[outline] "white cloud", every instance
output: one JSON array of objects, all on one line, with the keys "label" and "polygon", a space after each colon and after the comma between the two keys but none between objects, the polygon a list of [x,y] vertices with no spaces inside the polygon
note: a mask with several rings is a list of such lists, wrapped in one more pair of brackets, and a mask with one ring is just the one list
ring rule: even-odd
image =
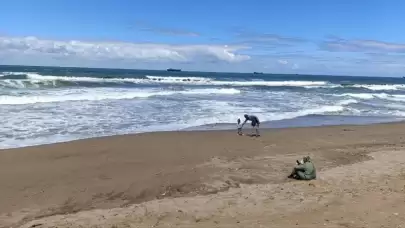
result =
[{"label": "white cloud", "polygon": [[278,63],[284,65],[288,64],[288,61],[286,60],[278,60]]},{"label": "white cloud", "polygon": [[[349,53],[317,51],[303,53],[298,51],[276,52],[269,50],[259,54],[253,49],[249,51],[249,55],[241,51],[249,47],[242,45],[232,45],[206,44],[192,45],[184,44],[180,45],[153,43],[107,42],[97,42],[70,40],[50,40],[33,37],[18,37],[0,36],[0,65],[38,65],[117,68],[153,69],[180,68],[184,70],[242,72],[264,71],[275,73],[331,74],[346,75],[356,75],[403,76],[405,61],[405,55],[401,51],[402,46],[397,44],[366,42],[357,43],[351,41],[351,45],[355,43],[360,47],[372,47],[376,51],[361,53]],[[352,50],[360,50],[354,46]],[[335,40],[342,43],[342,40]]]},{"label": "white cloud", "polygon": [[14,55],[29,56],[33,56],[37,58],[41,58],[41,56],[60,58],[75,58],[87,60],[116,60],[150,62],[190,62],[197,61],[226,62],[231,63],[249,60],[251,56],[239,54],[236,51],[247,48],[242,46],[212,45],[176,45],[164,44],[142,43],[118,42],[97,42],[79,41],[73,40],[69,41],[40,39],[35,37],[0,37],[0,52],[8,52]]},{"label": "white cloud", "polygon": [[336,38],[331,40],[323,42],[320,45],[321,48],[325,50],[332,51],[355,52],[380,52],[405,53],[405,44],[401,43],[393,43],[381,41],[373,40],[352,40],[346,39]]}]

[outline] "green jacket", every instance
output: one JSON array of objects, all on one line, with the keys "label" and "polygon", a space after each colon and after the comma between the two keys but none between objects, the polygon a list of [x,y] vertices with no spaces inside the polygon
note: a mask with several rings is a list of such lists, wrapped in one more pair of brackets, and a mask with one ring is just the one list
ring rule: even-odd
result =
[{"label": "green jacket", "polygon": [[307,162],[306,162],[303,164],[296,166],[296,170],[298,170],[304,172],[304,174],[307,180],[317,179],[316,178],[316,169],[314,165],[311,161]]}]

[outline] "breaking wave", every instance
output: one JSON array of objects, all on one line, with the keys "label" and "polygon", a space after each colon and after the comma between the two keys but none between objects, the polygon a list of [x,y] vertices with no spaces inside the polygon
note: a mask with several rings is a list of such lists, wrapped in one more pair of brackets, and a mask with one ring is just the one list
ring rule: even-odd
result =
[{"label": "breaking wave", "polygon": [[344,93],[346,94],[336,95],[337,96],[344,96],[356,98],[364,100],[378,99],[389,100],[394,101],[405,102],[405,95],[396,94],[378,93]]},{"label": "breaking wave", "polygon": [[174,77],[152,76],[146,76],[146,78],[150,80],[155,81],[162,83],[179,83],[184,84],[182,83],[201,85],[218,85],[241,86],[292,86],[297,87],[312,86],[316,86],[325,85],[328,83],[324,81],[219,81],[212,79],[208,78],[194,77]]},{"label": "breaking wave", "polygon": [[62,76],[42,75],[37,73],[17,72],[2,72],[0,75],[0,87],[13,88],[42,88],[72,87],[76,86],[87,87],[103,87],[127,85],[158,85],[213,86],[223,86],[246,87],[258,86],[265,87],[295,87],[309,89],[345,89],[358,90],[360,89],[374,91],[384,91],[405,90],[405,84],[336,84],[326,81],[288,80],[271,81],[259,80],[216,80],[215,78],[205,77],[183,76],[184,77],[174,76],[155,76],[149,75],[132,78],[124,77],[110,77],[106,76],[102,77],[80,76],[81,77],[69,76]]},{"label": "breaking wave", "polygon": [[24,104],[45,103],[57,102],[74,101],[86,101],[109,100],[134,99],[137,98],[145,98],[157,96],[168,96],[177,94],[182,95],[201,95],[220,94],[225,95],[238,94],[241,92],[236,89],[231,88],[229,89],[199,89],[180,91],[145,91],[139,90],[140,91],[122,90],[76,90],[71,90],[66,94],[60,92],[56,92],[51,94],[43,95],[16,96],[4,95],[0,97],[0,104],[7,105],[20,105]]},{"label": "breaking wave", "polygon": [[326,105],[313,108],[305,109],[300,110],[295,112],[286,112],[278,114],[276,116],[266,119],[272,121],[277,120],[292,119],[294,118],[312,115],[329,115],[338,114],[343,111],[344,111],[346,107],[345,106],[352,103],[356,103],[358,101],[352,100],[348,101],[345,101],[336,105]]},{"label": "breaking wave", "polygon": [[[405,81],[401,78],[374,78],[292,75],[262,75],[222,73],[149,71],[141,70],[34,67],[17,67],[0,67],[0,113],[1,117],[0,147],[30,145],[37,143],[46,143],[90,137],[153,131],[179,130],[190,127],[210,124],[214,127],[225,125],[233,127],[237,119],[248,113],[257,115],[262,122],[292,119],[307,116],[302,121],[320,121],[333,122],[329,115],[341,115],[335,123],[341,125],[347,116],[395,118],[405,116]],[[289,121],[281,121],[288,125]]]},{"label": "breaking wave", "polygon": [[363,88],[376,91],[383,90],[396,90],[405,89],[405,85],[401,84],[385,85],[368,85],[364,84],[366,85],[354,85],[351,87],[359,88]]},{"label": "breaking wave", "polygon": [[224,86],[257,86],[280,87],[306,87],[327,85],[327,82],[323,81],[293,81],[295,80],[287,81],[228,81],[216,80],[212,78],[196,77],[174,77],[150,76],[148,75],[143,78],[131,78],[97,77],[82,77],[60,76],[46,76],[35,73],[3,72],[3,73],[0,79],[0,86],[15,88],[31,88],[29,87],[37,88],[50,86],[50,87],[73,86],[85,86],[90,85],[107,86],[113,84],[117,85],[122,84],[158,84],[191,85]]}]

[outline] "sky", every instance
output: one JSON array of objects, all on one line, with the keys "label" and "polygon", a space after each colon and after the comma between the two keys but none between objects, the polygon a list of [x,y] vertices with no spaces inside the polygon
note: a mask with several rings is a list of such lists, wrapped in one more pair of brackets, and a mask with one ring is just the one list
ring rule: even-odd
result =
[{"label": "sky", "polygon": [[242,72],[251,72],[256,71],[270,73],[380,76],[405,76],[405,34],[404,30],[405,14],[405,1],[399,0],[255,0],[248,1],[238,0],[170,0],[145,0],[15,0],[2,2],[0,10],[0,64],[94,67],[153,69],[180,68],[184,70]]}]

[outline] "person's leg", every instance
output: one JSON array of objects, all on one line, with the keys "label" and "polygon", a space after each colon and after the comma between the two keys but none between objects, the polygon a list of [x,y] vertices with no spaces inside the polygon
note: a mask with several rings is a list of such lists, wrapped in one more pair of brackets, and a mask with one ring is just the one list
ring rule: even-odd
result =
[{"label": "person's leg", "polygon": [[251,122],[252,130],[251,135],[254,136],[255,135],[254,132],[255,127],[256,123],[253,121]]},{"label": "person's leg", "polygon": [[260,135],[258,133],[258,128],[257,130],[258,126],[258,123],[256,121],[252,121],[252,125],[251,123],[252,127],[252,135],[256,136]]},{"label": "person's leg", "polygon": [[259,124],[257,124],[256,127],[256,136],[260,136],[259,128]]},{"label": "person's leg", "polygon": [[297,179],[302,180],[306,180],[307,179],[304,172],[300,171],[296,171]]},{"label": "person's leg", "polygon": [[294,167],[291,173],[288,177],[289,178],[295,178],[296,174],[296,170]]}]

